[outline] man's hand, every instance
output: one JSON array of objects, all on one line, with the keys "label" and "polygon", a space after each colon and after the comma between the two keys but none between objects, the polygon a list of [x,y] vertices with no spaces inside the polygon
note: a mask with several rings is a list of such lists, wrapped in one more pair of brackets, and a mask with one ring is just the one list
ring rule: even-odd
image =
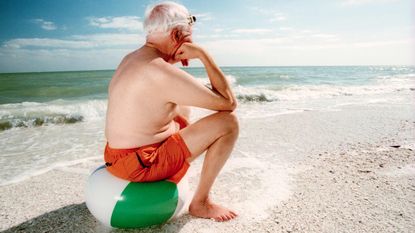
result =
[{"label": "man's hand", "polygon": [[189,65],[188,64],[187,60],[192,59],[199,58],[205,53],[203,49],[199,46],[193,43],[184,42],[180,47],[179,47],[175,55],[175,59],[179,59],[181,60],[183,65],[185,66]]}]

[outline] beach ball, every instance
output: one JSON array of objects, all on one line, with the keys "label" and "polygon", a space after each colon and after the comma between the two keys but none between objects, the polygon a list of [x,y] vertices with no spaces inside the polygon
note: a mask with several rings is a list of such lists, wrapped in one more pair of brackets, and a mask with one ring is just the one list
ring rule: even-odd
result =
[{"label": "beach ball", "polygon": [[92,215],[105,225],[116,228],[139,228],[164,223],[182,214],[188,206],[188,180],[186,176],[177,184],[168,181],[146,182],[141,183],[128,181],[117,177],[108,172],[104,165],[94,171],[89,177],[86,188],[86,204]]}]

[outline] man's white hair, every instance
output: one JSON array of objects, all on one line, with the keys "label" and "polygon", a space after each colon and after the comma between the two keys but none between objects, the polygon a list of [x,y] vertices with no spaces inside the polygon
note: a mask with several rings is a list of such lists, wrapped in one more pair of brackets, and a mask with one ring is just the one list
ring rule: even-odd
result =
[{"label": "man's white hair", "polygon": [[173,2],[169,1],[165,1],[152,6],[148,6],[145,13],[145,17],[143,25],[143,28],[146,33],[149,34],[156,32],[170,32],[174,28],[178,27],[183,30],[190,27],[189,20],[190,14],[186,7],[180,4]]}]

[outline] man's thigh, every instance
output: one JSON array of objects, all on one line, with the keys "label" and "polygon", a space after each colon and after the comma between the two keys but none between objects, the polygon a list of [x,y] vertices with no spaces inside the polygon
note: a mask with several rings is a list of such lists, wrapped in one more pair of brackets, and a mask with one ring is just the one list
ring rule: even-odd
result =
[{"label": "man's thigh", "polygon": [[234,118],[233,113],[229,112],[217,112],[201,119],[183,129],[179,131],[180,136],[182,137],[191,153],[192,159],[202,153],[222,135],[226,134],[227,130],[227,125],[230,119]]}]

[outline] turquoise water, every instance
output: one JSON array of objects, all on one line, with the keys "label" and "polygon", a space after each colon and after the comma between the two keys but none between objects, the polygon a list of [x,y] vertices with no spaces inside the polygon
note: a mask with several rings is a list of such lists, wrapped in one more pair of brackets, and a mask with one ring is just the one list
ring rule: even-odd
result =
[{"label": "turquoise water", "polygon": [[[374,83],[380,78],[395,78],[400,75],[410,75],[415,73],[415,67],[397,66],[352,66],[348,67],[224,67],[223,70],[225,74],[232,78],[233,84],[248,88],[257,87],[277,91],[296,86],[301,87],[324,85],[341,86],[356,86]],[[65,100],[98,99],[103,99],[107,98],[107,86],[114,72],[113,70],[104,70],[100,71],[82,71],[60,72],[15,73],[0,74],[0,104],[28,102],[46,102],[61,99]],[[203,68],[185,68],[186,71],[198,78],[205,79],[208,77]],[[245,93],[240,93],[240,100]]]},{"label": "turquoise water", "polygon": [[25,73],[14,73],[0,74],[0,83],[3,83],[0,87],[0,104],[10,103],[31,102],[45,102],[58,99],[67,99],[106,98],[107,94],[106,93],[108,82],[115,71],[82,71],[60,72],[47,72]]}]

